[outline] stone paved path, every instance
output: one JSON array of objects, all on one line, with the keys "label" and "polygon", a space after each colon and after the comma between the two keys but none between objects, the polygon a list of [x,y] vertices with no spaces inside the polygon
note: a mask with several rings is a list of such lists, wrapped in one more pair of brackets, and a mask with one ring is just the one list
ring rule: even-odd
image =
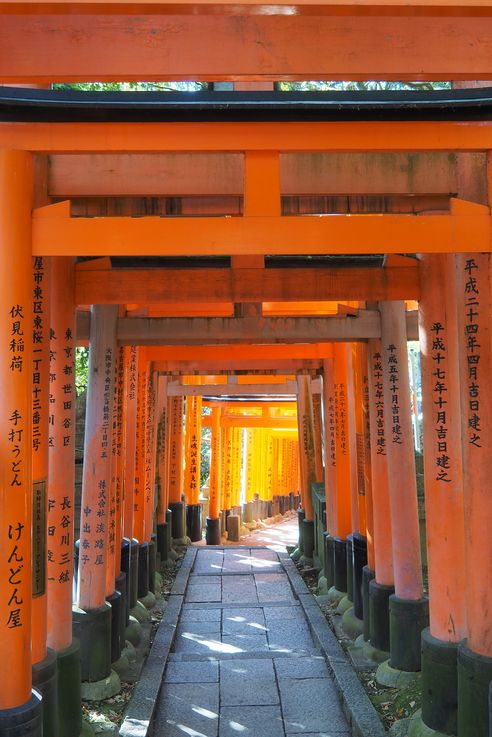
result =
[{"label": "stone paved path", "polygon": [[266,548],[228,548],[198,549],[186,593],[156,710],[153,737],[295,737],[350,737],[350,731],[324,660],[314,643],[302,609],[276,552]]}]

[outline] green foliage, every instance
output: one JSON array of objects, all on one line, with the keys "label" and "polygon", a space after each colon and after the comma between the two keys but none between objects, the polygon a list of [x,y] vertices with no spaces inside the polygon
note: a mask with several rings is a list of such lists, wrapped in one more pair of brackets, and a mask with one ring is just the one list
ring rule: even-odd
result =
[{"label": "green foliage", "polygon": [[188,92],[192,92],[207,89],[209,83],[203,82],[186,81],[184,82],[124,82],[120,83],[112,82],[99,82],[74,83],[58,83],[53,85],[53,89],[62,90],[69,90],[92,91],[97,92],[106,91],[110,92],[115,91],[125,91],[129,92],[138,91],[145,91],[147,92],[158,91],[173,92],[171,91]]},{"label": "green foliage", "polygon": [[75,385],[77,397],[86,390],[88,378],[89,349],[85,347],[77,347],[75,357]]},{"label": "green foliage", "polygon": [[282,91],[361,91],[379,90],[394,91],[396,90],[409,91],[451,89],[451,82],[393,82],[374,80],[367,81],[311,81],[289,82],[280,82],[278,88]]}]

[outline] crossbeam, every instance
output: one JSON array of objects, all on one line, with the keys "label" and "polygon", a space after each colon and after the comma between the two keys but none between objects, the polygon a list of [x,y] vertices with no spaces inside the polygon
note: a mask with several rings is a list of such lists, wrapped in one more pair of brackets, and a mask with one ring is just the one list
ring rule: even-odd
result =
[{"label": "crossbeam", "polygon": [[260,216],[232,218],[224,217],[204,218],[114,217],[92,218],[71,218],[68,202],[35,209],[33,220],[33,256],[115,256],[128,255],[132,256],[282,254],[356,254],[432,252],[458,252],[491,251],[491,223],[489,207],[452,199],[450,215],[395,215]]},{"label": "crossbeam", "polygon": [[475,0],[470,4],[456,0],[438,0],[415,2],[330,3],[319,0],[281,0],[267,6],[260,2],[225,0],[219,2],[147,0],[141,3],[121,0],[88,0],[36,2],[32,0],[2,0],[0,10],[4,14],[0,26],[0,83],[5,84],[44,84],[56,81],[204,80],[256,79],[261,80],[347,79],[430,80],[475,80],[492,78],[492,28],[484,18],[491,12],[488,0]]},{"label": "crossbeam", "polygon": [[75,300],[77,305],[130,303],[151,305],[165,302],[185,305],[191,303],[235,303],[358,300],[372,301],[406,299],[418,300],[420,295],[418,268],[418,262],[409,260],[407,266],[377,268],[371,267],[268,269],[106,269],[86,271],[76,269]]},{"label": "crossbeam", "polygon": [[[297,394],[297,381],[290,380],[280,384],[246,384],[240,385],[233,383],[210,385],[189,385],[173,382],[168,382],[167,391],[168,396],[224,396],[229,397],[254,396],[270,396],[274,397],[285,396],[290,396],[295,397]],[[313,393],[321,393],[321,387],[319,379],[314,379],[311,383],[311,388]]]},{"label": "crossbeam", "polygon": [[295,152],[338,151],[342,152],[479,151],[492,149],[492,121],[408,121],[281,122],[248,122],[226,123],[217,122],[143,123],[0,123],[0,147],[44,153],[78,153],[199,152],[290,151]]},{"label": "crossbeam", "polygon": [[322,361],[314,359],[303,359],[283,360],[279,359],[261,360],[241,360],[225,359],[214,361],[210,359],[199,361],[154,361],[153,365],[155,370],[163,374],[180,374],[184,375],[192,373],[196,375],[213,373],[217,374],[250,373],[278,374],[303,373],[321,370]]},{"label": "crossbeam", "polygon": [[[229,344],[250,342],[254,344],[276,344],[333,342],[342,341],[363,341],[373,338],[379,338],[381,334],[381,325],[379,312],[374,310],[359,310],[358,317],[266,318],[247,317],[243,318],[118,318],[117,337],[119,345],[206,345]],[[77,327],[77,340],[83,341],[88,339],[90,322],[89,313],[78,314]],[[409,341],[418,339],[417,319],[415,313],[407,313],[407,329]],[[232,352],[230,358],[235,359]]]}]

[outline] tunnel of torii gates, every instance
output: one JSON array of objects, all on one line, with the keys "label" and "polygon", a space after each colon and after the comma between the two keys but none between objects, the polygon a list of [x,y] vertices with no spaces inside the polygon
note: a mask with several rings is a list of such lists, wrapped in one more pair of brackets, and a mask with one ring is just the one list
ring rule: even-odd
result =
[{"label": "tunnel of torii gates", "polygon": [[[0,691],[0,735],[41,735],[74,737],[81,732],[81,688],[112,677],[137,600],[151,602],[155,568],[173,557],[173,544],[202,537],[201,505],[207,544],[219,544],[224,525],[234,537],[239,522],[298,508],[299,544],[294,556],[320,569],[320,589],[349,602],[354,623],[385,665],[381,674],[423,671],[422,722],[443,734],[488,737],[488,687],[492,677],[492,591],[491,314],[489,189],[492,127],[488,121],[355,121],[0,123],[1,351],[0,358],[0,522],[1,660],[8,673]],[[423,586],[407,340],[421,341],[423,444],[429,598]],[[90,346],[79,542],[74,541],[75,346]],[[39,72],[3,74],[2,81],[42,84],[56,76],[32,39],[31,62]],[[199,497],[201,426],[211,429],[211,468],[206,501]],[[474,78],[480,45],[471,52],[457,31],[463,54],[451,53],[467,70],[461,78]],[[65,58],[71,80],[83,59],[77,44]],[[2,17],[14,38],[20,15]],[[21,62],[16,45],[5,56],[14,67]],[[84,15],[60,15],[59,22],[83,23]],[[36,33],[49,33],[42,13]],[[468,28],[483,17],[458,18]],[[426,21],[440,37],[444,26]],[[403,36],[416,19],[405,17]],[[447,33],[457,18],[448,12]],[[416,62],[403,52],[401,64]]]}]

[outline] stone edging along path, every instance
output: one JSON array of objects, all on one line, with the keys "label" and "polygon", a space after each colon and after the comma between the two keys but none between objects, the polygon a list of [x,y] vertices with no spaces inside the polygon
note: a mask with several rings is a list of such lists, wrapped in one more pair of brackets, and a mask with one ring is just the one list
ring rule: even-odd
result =
[{"label": "stone edging along path", "polygon": [[[286,574],[295,598],[302,609],[314,643],[324,657],[344,714],[353,737],[384,737],[386,732],[361,683],[326,620],[314,597],[310,594],[296,567],[286,553],[277,553],[280,567],[276,572]],[[151,737],[159,695],[169,657],[172,651],[190,577],[196,562],[198,551],[210,550],[221,551],[221,547],[198,548],[189,547],[174,583],[162,620],[156,632],[153,643],[119,732],[120,737]],[[253,546],[227,546],[227,551],[263,550],[267,549]],[[217,580],[226,578],[229,574],[224,571]],[[226,605],[214,604],[218,607]]]}]

